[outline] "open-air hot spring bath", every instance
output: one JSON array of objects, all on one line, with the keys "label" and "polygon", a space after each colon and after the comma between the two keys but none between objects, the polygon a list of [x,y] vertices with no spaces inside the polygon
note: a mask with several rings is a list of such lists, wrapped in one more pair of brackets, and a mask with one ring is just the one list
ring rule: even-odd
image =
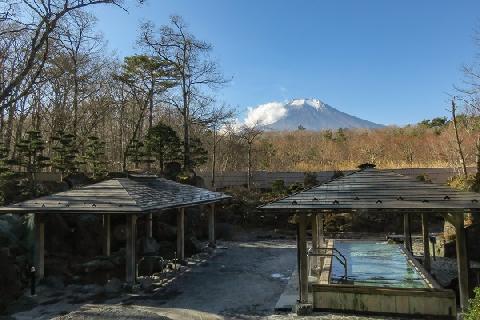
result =
[{"label": "open-air hot spring bath", "polygon": [[[428,288],[429,286],[422,275],[411,262],[399,244],[390,244],[386,242],[370,241],[351,241],[335,240],[334,247],[347,259],[348,282],[355,285],[364,286],[389,287],[402,288]],[[333,265],[331,277],[331,283],[343,283],[344,267],[337,259],[332,259]]]},{"label": "open-air hot spring bath", "polygon": [[[400,245],[380,241],[342,240],[328,240],[324,250],[325,254],[319,251],[318,256],[323,258],[317,258],[315,253],[310,254],[311,263],[318,263],[322,265],[320,274],[316,276],[312,273],[311,282],[313,305],[315,309],[357,312],[416,315],[422,314],[438,317],[434,319],[455,317],[456,311],[456,300],[454,291],[443,289],[415,258]],[[344,279],[345,271],[344,264],[339,261],[346,261],[348,278]]]}]

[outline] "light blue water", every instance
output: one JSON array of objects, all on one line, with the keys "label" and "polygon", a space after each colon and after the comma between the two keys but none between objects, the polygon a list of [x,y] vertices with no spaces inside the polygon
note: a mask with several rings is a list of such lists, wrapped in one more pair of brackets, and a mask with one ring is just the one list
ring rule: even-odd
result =
[{"label": "light blue water", "polygon": [[[389,244],[385,242],[361,241],[343,241],[335,240],[335,247],[346,257],[348,264],[348,280],[353,281],[354,285],[389,287],[414,288],[426,288],[428,286],[417,271],[410,265],[398,244]],[[333,265],[332,282],[338,283],[344,274],[344,267],[333,257]]]}]

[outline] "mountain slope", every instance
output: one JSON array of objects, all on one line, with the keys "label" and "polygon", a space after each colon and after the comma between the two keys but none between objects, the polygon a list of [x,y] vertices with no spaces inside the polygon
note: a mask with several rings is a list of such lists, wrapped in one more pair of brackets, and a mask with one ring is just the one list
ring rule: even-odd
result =
[{"label": "mountain slope", "polygon": [[[258,118],[257,122],[262,123],[266,129],[276,131],[288,131],[297,130],[300,126],[308,130],[316,131],[328,129],[351,128],[380,128],[384,126],[365,120],[359,118],[340,111],[317,99],[296,99],[284,104],[273,103],[260,106],[258,109],[263,108],[262,115],[254,117],[255,109],[250,110],[249,118]],[[275,106],[275,108],[268,109],[269,106]],[[268,117],[265,116],[267,113]]]}]

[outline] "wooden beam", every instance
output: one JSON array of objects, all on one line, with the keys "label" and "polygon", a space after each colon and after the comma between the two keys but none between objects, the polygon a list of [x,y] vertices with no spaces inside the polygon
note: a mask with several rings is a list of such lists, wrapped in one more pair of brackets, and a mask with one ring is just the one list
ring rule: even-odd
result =
[{"label": "wooden beam", "polygon": [[215,204],[211,204],[210,210],[208,214],[208,225],[209,243],[212,246],[216,245],[215,244]]},{"label": "wooden beam", "polygon": [[423,247],[423,251],[424,258],[423,265],[425,269],[429,272],[431,271],[430,247],[430,246],[428,218],[428,215],[424,213],[421,214],[422,225]]},{"label": "wooden beam", "polygon": [[306,229],[306,215],[300,215],[298,220],[297,229],[297,245],[298,261],[299,283],[299,301],[302,305],[308,303],[308,269],[307,252]]},{"label": "wooden beam", "polygon": [[146,232],[147,238],[153,238],[153,215],[154,214],[150,213],[148,214],[147,215]]},{"label": "wooden beam", "polygon": [[45,226],[43,218],[41,214],[35,212],[34,217],[34,229],[35,241],[34,248],[35,246],[34,257],[34,263],[36,271],[37,279],[43,279],[45,275]]},{"label": "wooden beam", "polygon": [[410,221],[410,213],[404,213],[404,245],[406,250],[410,252],[412,252],[411,234]]},{"label": "wooden beam", "polygon": [[111,254],[111,218],[110,214],[104,214],[103,217],[103,252],[104,256],[110,256]]},{"label": "wooden beam", "polygon": [[463,213],[459,214],[456,214],[455,224],[456,234],[456,253],[457,259],[458,277],[459,285],[460,301],[460,305],[463,311],[468,310],[469,290],[469,281],[466,240],[464,225],[464,217]]},{"label": "wooden beam", "polygon": [[184,248],[184,208],[180,208],[177,213],[177,257],[180,261],[185,259]]},{"label": "wooden beam", "polygon": [[135,214],[126,215],[126,282],[133,285],[136,281],[136,223],[137,217]]}]

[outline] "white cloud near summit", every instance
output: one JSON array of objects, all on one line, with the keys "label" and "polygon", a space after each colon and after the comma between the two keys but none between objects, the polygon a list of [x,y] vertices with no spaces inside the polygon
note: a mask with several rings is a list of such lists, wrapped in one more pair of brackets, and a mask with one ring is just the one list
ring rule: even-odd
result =
[{"label": "white cloud near summit", "polygon": [[253,108],[249,108],[248,111],[247,116],[244,122],[247,126],[252,126],[257,124],[264,125],[269,125],[275,122],[281,118],[286,114],[287,110],[284,103],[276,102],[272,102],[263,104]]}]

